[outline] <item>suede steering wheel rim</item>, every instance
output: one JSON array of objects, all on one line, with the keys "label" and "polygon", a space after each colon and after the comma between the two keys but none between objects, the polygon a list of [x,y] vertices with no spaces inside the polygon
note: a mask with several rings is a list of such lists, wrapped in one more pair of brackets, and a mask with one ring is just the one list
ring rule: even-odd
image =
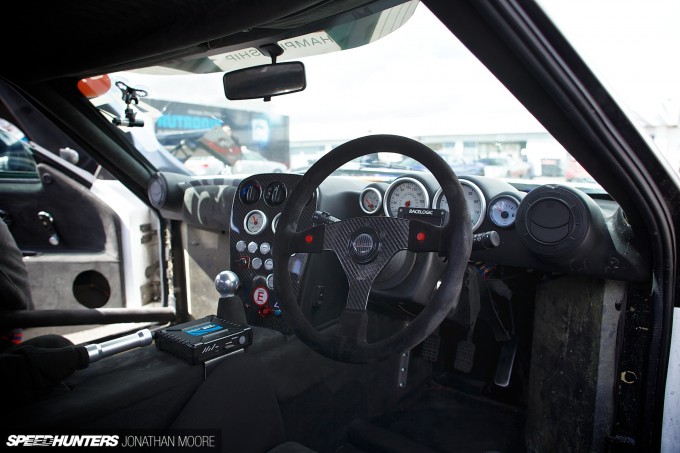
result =
[{"label": "suede steering wheel rim", "polygon": [[[397,135],[371,135],[346,142],[331,151],[311,166],[291,193],[282,211],[273,243],[275,291],[282,307],[296,335],[312,349],[333,360],[350,363],[371,363],[407,351],[425,340],[457,305],[472,246],[471,222],[461,184],[452,169],[437,153],[417,141]],[[297,232],[297,220],[318,186],[340,166],[361,156],[378,152],[399,153],[418,160],[434,175],[446,196],[450,210],[447,223],[441,227],[417,220],[367,216],[348,219],[333,224],[316,226],[303,231]],[[379,272],[396,252],[405,249],[417,252],[437,252],[446,259],[440,285],[422,311],[400,331],[376,342],[368,343],[366,339],[368,319],[367,303],[371,285]],[[331,332],[322,333],[313,327],[300,308],[295,297],[288,269],[291,255],[295,253],[319,253],[329,249],[336,253],[348,279],[349,289],[347,304],[340,317],[338,327]]]}]

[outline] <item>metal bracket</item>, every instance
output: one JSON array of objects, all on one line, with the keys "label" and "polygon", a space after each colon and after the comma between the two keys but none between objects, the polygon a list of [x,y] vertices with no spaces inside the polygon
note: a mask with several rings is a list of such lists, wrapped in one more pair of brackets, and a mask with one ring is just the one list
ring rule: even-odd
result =
[{"label": "metal bracket", "polygon": [[410,350],[406,350],[408,351],[402,353],[400,357],[399,363],[398,380],[398,388],[405,388],[407,383],[408,371],[409,364],[410,358]]}]

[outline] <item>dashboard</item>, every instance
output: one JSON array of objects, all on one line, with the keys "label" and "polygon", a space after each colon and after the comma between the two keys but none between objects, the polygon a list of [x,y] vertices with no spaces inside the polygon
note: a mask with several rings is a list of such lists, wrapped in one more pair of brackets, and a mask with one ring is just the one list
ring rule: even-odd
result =
[{"label": "dashboard", "polygon": [[[464,191],[465,206],[455,206],[448,202],[435,178],[427,172],[412,172],[398,176],[391,182],[369,182],[355,177],[331,176],[320,185],[305,207],[298,223],[298,231],[314,226],[314,213],[320,211],[340,220],[365,216],[398,216],[400,207],[444,210],[444,222],[464,209],[468,211],[474,236],[493,232],[498,240],[491,244],[479,246],[474,242],[470,262],[491,266],[506,266],[555,273],[571,273],[616,280],[645,281],[651,273],[648,244],[643,244],[618,204],[606,196],[589,195],[573,186],[554,184],[527,184],[516,186],[503,180],[481,176],[460,176],[459,180]],[[278,219],[290,195],[303,176],[295,174],[270,173],[252,175],[244,179],[232,178],[192,179],[184,181],[163,180],[163,175],[150,185],[150,196],[164,213],[215,231],[228,231],[230,267],[239,277],[241,283],[237,294],[244,303],[248,323],[290,333],[275,291],[273,249]],[[386,300],[409,300],[419,304],[427,303],[443,267],[443,259],[435,253],[418,253],[403,251],[396,254],[376,279],[370,296]],[[338,260],[324,254],[297,254],[292,257],[289,268],[295,292],[306,293],[300,300],[328,300],[346,289],[346,278]],[[325,313],[320,320],[332,318],[333,313]],[[341,308],[344,304],[341,294],[336,302]],[[165,206],[173,199],[176,207]],[[322,313],[324,308],[309,308]]]}]

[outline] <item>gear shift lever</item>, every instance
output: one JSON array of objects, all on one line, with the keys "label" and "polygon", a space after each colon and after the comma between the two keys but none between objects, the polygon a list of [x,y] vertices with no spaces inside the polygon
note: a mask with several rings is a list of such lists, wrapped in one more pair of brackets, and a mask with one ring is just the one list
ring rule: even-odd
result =
[{"label": "gear shift lever", "polygon": [[220,297],[232,297],[235,293],[239,286],[240,282],[238,276],[234,272],[230,271],[221,271],[217,276],[215,280],[215,286],[217,291],[220,295]]},{"label": "gear shift lever", "polygon": [[229,320],[243,324],[247,324],[245,317],[245,313],[241,299],[235,295],[240,283],[237,275],[231,271],[226,270],[219,273],[215,279],[215,288],[220,295],[218,303],[217,316],[222,319]]}]

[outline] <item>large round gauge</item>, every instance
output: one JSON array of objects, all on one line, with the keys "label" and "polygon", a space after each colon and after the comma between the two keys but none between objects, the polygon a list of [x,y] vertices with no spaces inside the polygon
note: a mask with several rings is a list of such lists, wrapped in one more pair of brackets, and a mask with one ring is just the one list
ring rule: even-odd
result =
[{"label": "large round gauge", "polygon": [[[461,179],[460,181],[471,220],[473,232],[478,229],[484,219],[486,210],[486,200],[482,192],[479,187],[470,181]],[[441,188],[435,194],[432,205],[432,209],[442,209],[449,212],[449,208],[447,200]]]},{"label": "large round gauge", "polygon": [[519,205],[519,201],[514,197],[507,195],[501,195],[492,200],[489,207],[489,217],[493,224],[502,228],[509,228],[515,223],[516,215]]},{"label": "large round gauge", "polygon": [[381,206],[382,202],[382,195],[379,190],[373,187],[367,187],[361,192],[359,201],[362,211],[368,214],[373,214],[379,210]]},{"label": "large round gauge", "polygon": [[279,213],[273,218],[271,228],[272,228],[272,232],[275,233],[276,231],[281,214],[282,213]]},{"label": "large round gauge", "polygon": [[267,217],[262,211],[258,210],[251,210],[246,216],[244,220],[244,227],[247,233],[252,235],[256,235],[262,232],[267,224]]},{"label": "large round gauge", "polygon": [[414,208],[429,208],[429,196],[427,191],[423,184],[415,179],[407,177],[395,179],[388,188],[385,195],[384,210],[386,215],[397,218],[399,207]]}]

